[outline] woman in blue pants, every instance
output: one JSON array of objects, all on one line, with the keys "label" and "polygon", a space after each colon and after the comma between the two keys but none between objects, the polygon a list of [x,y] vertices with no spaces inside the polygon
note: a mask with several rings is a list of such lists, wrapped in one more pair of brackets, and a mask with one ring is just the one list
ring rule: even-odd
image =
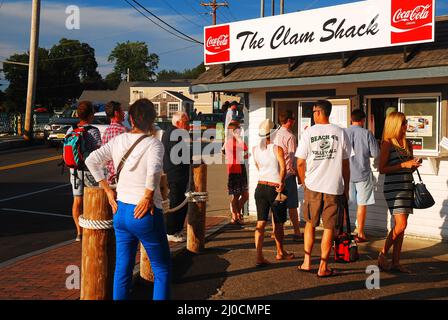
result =
[{"label": "woman in blue pants", "polygon": [[[135,265],[136,253],[139,241],[142,243],[149,257],[154,274],[154,300],[165,300],[170,298],[171,268],[169,244],[167,239],[162,209],[162,199],[160,191],[160,178],[162,173],[164,148],[161,142],[151,134],[156,113],[153,105],[148,99],[140,99],[130,106],[129,113],[132,130],[128,133],[121,134],[91,154],[86,160],[86,164],[95,179],[105,191],[114,214],[114,226],[116,238],[116,261],[113,296],[114,300],[121,300],[128,299],[132,280],[132,271]],[[117,183],[116,192],[108,185],[104,170],[105,164],[112,159],[114,165]]]}]

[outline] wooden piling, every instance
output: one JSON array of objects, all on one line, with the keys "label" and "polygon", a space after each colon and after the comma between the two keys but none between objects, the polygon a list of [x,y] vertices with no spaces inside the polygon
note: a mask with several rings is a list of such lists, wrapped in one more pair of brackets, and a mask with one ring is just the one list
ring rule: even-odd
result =
[{"label": "wooden piling", "polygon": [[[206,202],[190,202],[189,204],[187,218],[187,250],[188,250],[194,253],[199,253],[204,249],[205,245]],[[207,192],[207,165],[201,164],[193,167],[193,191],[198,192]]]},{"label": "wooden piling", "polygon": [[[83,228],[82,249],[81,289],[80,300],[108,300],[112,299],[113,279],[115,264],[115,237],[113,229],[105,230],[94,230]],[[112,220],[113,216],[111,208],[109,204],[107,196],[103,189],[98,187],[84,187],[83,212],[84,219],[95,220]]]}]

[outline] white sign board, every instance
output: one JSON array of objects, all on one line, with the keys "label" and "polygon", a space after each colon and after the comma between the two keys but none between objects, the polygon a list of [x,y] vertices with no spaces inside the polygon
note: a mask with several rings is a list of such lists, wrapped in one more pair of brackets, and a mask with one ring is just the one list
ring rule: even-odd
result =
[{"label": "white sign board", "polygon": [[358,50],[434,41],[435,0],[370,0],[292,13],[207,27],[204,30],[204,60],[206,65],[290,57]]}]

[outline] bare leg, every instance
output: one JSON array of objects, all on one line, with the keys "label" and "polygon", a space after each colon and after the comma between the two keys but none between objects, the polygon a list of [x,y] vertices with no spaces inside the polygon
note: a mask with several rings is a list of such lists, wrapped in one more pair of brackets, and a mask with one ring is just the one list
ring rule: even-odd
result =
[{"label": "bare leg", "polygon": [[397,234],[397,236],[395,240],[394,238],[393,251],[393,257],[392,262],[393,266],[399,266],[400,264],[399,262],[405,230],[407,226],[407,224],[408,214],[399,214],[394,216],[395,220],[395,224],[394,229]]},{"label": "bare leg", "polygon": [[277,251],[277,259],[282,259],[280,258],[286,255],[283,248],[284,230],[283,223],[276,223],[275,226],[275,240]]},{"label": "bare leg", "polygon": [[257,253],[256,261],[257,263],[261,263],[266,262],[265,258],[264,258],[262,250],[263,248],[264,232],[266,224],[266,221],[257,221],[256,229],[255,233],[255,237],[256,255]]},{"label": "bare leg", "polygon": [[232,195],[231,205],[232,215],[232,221],[234,221],[238,220],[239,204],[239,199],[240,195],[238,194],[234,195]]},{"label": "bare leg", "polygon": [[243,214],[244,206],[247,201],[249,197],[248,191],[244,191],[241,195],[241,196],[238,201],[238,217],[241,221],[243,218]]},{"label": "bare leg", "polygon": [[367,206],[363,205],[358,205],[357,212],[358,231],[358,236],[362,238],[366,238],[366,236],[364,232],[365,223],[366,219]]},{"label": "bare leg", "polygon": [[328,266],[328,261],[332,246],[334,238],[334,229],[324,229],[323,236],[321,242],[321,259],[319,268],[318,275],[324,275],[329,273],[330,272]]},{"label": "bare leg", "polygon": [[83,209],[83,197],[81,196],[74,196],[73,200],[72,211],[73,220],[74,220],[77,231],[77,234],[82,234],[82,229],[79,225],[79,216],[82,215]]},{"label": "bare leg", "polygon": [[300,268],[304,270],[310,270],[311,268],[311,258],[312,250],[314,245],[315,237],[315,227],[313,227],[311,223],[307,222],[305,227],[304,238],[304,261]]},{"label": "bare leg", "polygon": [[291,208],[293,209],[289,209],[289,215],[293,225],[294,230],[294,234],[299,236],[301,235],[300,226],[297,208]]}]

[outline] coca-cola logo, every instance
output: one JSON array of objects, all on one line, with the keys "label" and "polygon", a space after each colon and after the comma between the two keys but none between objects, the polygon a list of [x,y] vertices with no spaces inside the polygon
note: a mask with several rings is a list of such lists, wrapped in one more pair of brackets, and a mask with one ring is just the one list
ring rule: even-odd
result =
[{"label": "coca-cola logo", "polygon": [[421,5],[416,7],[412,10],[405,10],[401,9],[401,8],[396,11],[393,17],[393,21],[394,23],[405,22],[411,22],[417,20],[427,19],[429,15],[430,11],[431,5]]},{"label": "coca-cola logo", "polygon": [[431,40],[433,37],[433,31],[434,23],[433,19],[434,9],[434,0],[392,0],[391,5],[391,44],[406,43],[411,43],[416,41]]},{"label": "coca-cola logo", "polygon": [[212,63],[225,62],[230,59],[230,25],[221,25],[223,26],[210,27],[205,29],[204,41],[205,43],[205,59],[206,63]]},{"label": "coca-cola logo", "polygon": [[214,38],[211,36],[208,38],[206,43],[207,47],[207,48],[212,47],[216,47],[227,46],[228,44],[229,35],[220,35],[219,37],[215,38]]}]

